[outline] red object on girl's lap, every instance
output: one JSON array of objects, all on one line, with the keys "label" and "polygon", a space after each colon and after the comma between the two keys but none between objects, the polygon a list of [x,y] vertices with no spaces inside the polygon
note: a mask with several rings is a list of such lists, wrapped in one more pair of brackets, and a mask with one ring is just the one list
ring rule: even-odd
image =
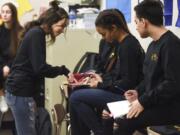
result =
[{"label": "red object on girl's lap", "polygon": [[76,73],[75,72],[74,77],[78,82],[81,81],[87,77],[90,77],[91,75],[92,74],[80,73]]}]

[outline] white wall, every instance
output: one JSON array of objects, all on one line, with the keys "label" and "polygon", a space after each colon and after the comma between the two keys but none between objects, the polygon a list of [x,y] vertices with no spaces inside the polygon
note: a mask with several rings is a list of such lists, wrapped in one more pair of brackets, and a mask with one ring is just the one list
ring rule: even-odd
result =
[{"label": "white wall", "polygon": [[[35,14],[39,15],[40,6],[41,7],[47,7],[49,6],[49,2],[52,0],[23,0],[26,1],[30,2],[31,6],[32,4],[33,10],[29,12],[28,12],[21,17],[20,20],[21,24],[24,25],[24,23],[28,22],[26,21],[31,21],[33,19],[33,15]],[[60,5],[62,5],[63,8],[65,6],[64,2],[65,3],[68,3],[65,5],[69,4],[78,4],[76,3],[80,4],[81,2],[81,0],[60,0],[64,3]],[[17,8],[19,6],[17,2],[17,0],[0,0],[0,8],[4,3],[9,2],[11,2],[16,5]]]},{"label": "white wall", "polygon": [[[31,20],[33,15],[35,14],[39,15],[39,11],[41,7],[45,7],[48,8],[49,6],[49,2],[52,0],[29,0],[29,1],[32,5],[33,9],[34,10],[24,15],[21,19],[21,23],[23,24],[28,21]],[[68,4],[72,4],[81,3],[81,0],[61,0],[63,3],[59,5],[62,6],[64,8],[68,11]]]}]

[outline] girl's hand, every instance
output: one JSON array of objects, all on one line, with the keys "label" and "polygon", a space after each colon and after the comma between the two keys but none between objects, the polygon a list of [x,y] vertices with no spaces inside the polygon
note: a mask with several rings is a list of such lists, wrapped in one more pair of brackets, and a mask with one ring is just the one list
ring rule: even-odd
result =
[{"label": "girl's hand", "polygon": [[108,111],[104,109],[102,112],[102,118],[104,119],[108,119],[112,117],[112,114],[108,112]]},{"label": "girl's hand", "polygon": [[77,81],[72,73],[70,73],[69,72],[68,77],[67,81],[68,79],[68,83],[77,83]]},{"label": "girl's hand", "polygon": [[3,75],[5,79],[9,74],[10,72],[10,69],[7,65],[3,67]]},{"label": "girl's hand", "polygon": [[102,82],[102,77],[98,74],[93,74],[92,78],[95,78],[97,80],[95,81]]},{"label": "girl's hand", "polygon": [[92,88],[98,87],[97,86],[99,81],[95,78],[90,78],[90,79],[87,84]]}]

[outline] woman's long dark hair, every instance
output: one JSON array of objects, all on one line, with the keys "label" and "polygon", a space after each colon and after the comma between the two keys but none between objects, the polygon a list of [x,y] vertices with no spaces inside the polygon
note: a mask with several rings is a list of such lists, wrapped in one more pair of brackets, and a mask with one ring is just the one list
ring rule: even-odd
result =
[{"label": "woman's long dark hair", "polygon": [[27,23],[25,26],[24,33],[23,31],[22,37],[24,36],[27,31],[33,27],[43,25],[47,25],[49,32],[50,37],[51,35],[51,42],[54,42],[55,41],[55,37],[52,31],[52,30],[51,26],[59,21],[63,19],[68,19],[69,17],[67,12],[62,8],[58,6],[61,3],[57,0],[55,0],[51,2],[50,3],[51,8],[50,8],[43,13],[42,13],[38,19]]},{"label": "woman's long dark hair", "polygon": [[111,30],[112,26],[113,25],[117,26],[117,28],[121,29],[128,33],[130,33],[130,32],[127,25],[125,18],[123,14],[120,10],[116,9],[107,9],[102,11],[101,11],[96,19],[95,24],[96,26],[103,27],[103,28]]},{"label": "woman's long dark hair", "polygon": [[22,27],[19,22],[18,20],[17,9],[14,4],[13,4],[9,2],[7,3],[6,3],[1,7],[8,6],[10,8],[11,12],[11,19],[10,34],[10,53],[11,57],[14,57],[16,54],[20,39],[20,35],[22,28]]}]

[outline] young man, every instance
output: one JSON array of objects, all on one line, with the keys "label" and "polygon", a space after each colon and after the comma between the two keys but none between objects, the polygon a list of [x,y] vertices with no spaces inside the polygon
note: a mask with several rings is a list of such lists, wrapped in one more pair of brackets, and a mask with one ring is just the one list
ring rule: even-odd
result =
[{"label": "young man", "polygon": [[170,31],[166,29],[163,25],[163,6],[161,2],[156,0],[146,1],[145,0],[134,8],[136,14],[135,21],[137,26],[137,30],[142,38],[150,37],[154,40],[150,44],[147,51],[145,59],[143,68],[144,76],[144,80],[140,84],[135,90],[128,90],[125,94],[126,99],[131,102],[131,107],[125,119],[117,119],[116,122],[120,125],[118,131],[114,134],[123,135],[131,135],[137,129],[144,128],[150,125],[159,125],[180,124],[180,62],[180,39],[176,36]]}]

